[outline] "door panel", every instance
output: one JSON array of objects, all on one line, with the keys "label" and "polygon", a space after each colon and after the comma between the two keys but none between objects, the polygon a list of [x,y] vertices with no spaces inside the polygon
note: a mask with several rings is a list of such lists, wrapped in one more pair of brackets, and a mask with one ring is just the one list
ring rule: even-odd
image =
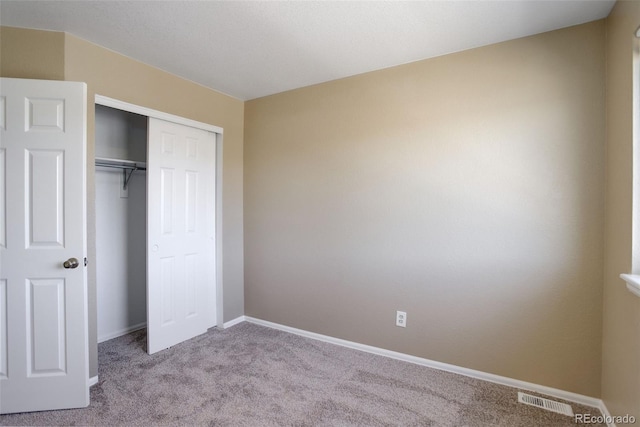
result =
[{"label": "door panel", "polygon": [[185,203],[185,232],[192,234],[197,231],[196,218],[197,218],[198,192],[197,183],[198,185],[198,172],[187,171],[185,176],[186,180]]},{"label": "door panel", "polygon": [[5,249],[6,247],[6,179],[6,152],[5,148],[0,148],[0,213],[3,213],[0,217],[0,250]]},{"label": "door panel", "polygon": [[196,254],[186,254],[184,258],[185,262],[185,299],[186,297],[185,311],[186,319],[198,315],[198,270],[197,265],[199,256]]},{"label": "door panel", "polygon": [[0,96],[0,129],[5,129],[6,127],[5,122],[6,124],[6,97],[4,96]]},{"label": "door panel", "polygon": [[64,297],[65,291],[65,284],[64,279],[30,279],[28,286],[28,328],[27,345],[30,349],[27,354],[29,358],[28,369],[30,377],[58,375],[66,373],[66,363],[65,356],[66,340],[64,326],[66,322]]},{"label": "door panel", "polygon": [[63,150],[26,150],[26,162],[27,168],[26,175],[28,195],[26,199],[28,220],[27,228],[28,238],[27,248],[40,247],[64,247],[64,219],[63,214],[64,202],[63,198],[64,178]]},{"label": "door panel", "polygon": [[0,280],[0,380],[5,379],[7,375],[7,291],[6,280]]},{"label": "door panel", "polygon": [[161,224],[162,234],[165,236],[169,236],[173,234],[173,226],[175,206],[174,203],[174,170],[167,168],[161,168],[161,181],[160,185],[161,199],[160,203],[161,209]]},{"label": "door panel", "polygon": [[[2,244],[0,248],[0,391],[0,413],[6,413],[84,407],[89,404],[88,371],[88,332],[86,270],[82,261],[86,253],[86,87],[84,83],[14,79],[1,79],[3,127],[0,131],[0,184],[2,200],[0,224]],[[77,268],[64,268],[63,262],[74,257],[79,261]]]},{"label": "door panel", "polygon": [[175,291],[174,268],[174,257],[167,257],[160,259],[161,273],[160,279],[161,283],[162,320],[161,326],[166,326],[175,323]]},{"label": "door panel", "polygon": [[25,100],[27,105],[26,128],[26,132],[39,131],[64,132],[64,99],[31,98],[27,97]]},{"label": "door panel", "polygon": [[153,353],[205,332],[208,326],[209,310],[215,309],[208,303],[215,297],[209,294],[209,285],[214,282],[215,178],[215,137],[213,133],[157,119],[149,118],[148,177],[148,312],[148,352]]}]

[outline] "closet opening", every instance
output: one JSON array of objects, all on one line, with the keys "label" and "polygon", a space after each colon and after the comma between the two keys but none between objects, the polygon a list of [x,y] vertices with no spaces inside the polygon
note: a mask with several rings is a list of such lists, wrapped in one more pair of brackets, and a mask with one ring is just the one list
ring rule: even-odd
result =
[{"label": "closet opening", "polygon": [[148,130],[148,117],[141,115],[101,105],[95,105],[95,162],[96,245],[97,329],[98,343],[144,328],[147,323],[147,183],[146,170]]}]

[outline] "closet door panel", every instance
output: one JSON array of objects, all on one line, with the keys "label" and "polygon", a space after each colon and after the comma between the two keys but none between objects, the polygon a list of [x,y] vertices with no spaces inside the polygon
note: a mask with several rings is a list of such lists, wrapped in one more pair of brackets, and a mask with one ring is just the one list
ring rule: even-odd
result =
[{"label": "closet door panel", "polygon": [[207,224],[215,223],[213,200],[215,193],[215,135],[209,132],[157,119],[150,118],[147,170],[148,176],[148,283],[147,291],[148,315],[148,352],[153,353],[205,332],[207,328],[210,296],[208,286],[215,259],[211,258],[214,237]]},{"label": "closet door panel", "polygon": [[0,279],[0,379],[7,379],[7,281],[3,279]]},{"label": "closet door panel", "polygon": [[163,168],[161,171],[160,190],[161,200],[160,198],[161,230],[162,234],[166,236],[173,234],[174,210],[175,210],[174,195],[174,169]]},{"label": "closet door panel", "polygon": [[197,222],[198,214],[197,216],[198,198],[198,173],[193,171],[186,171],[185,196],[186,196],[185,207],[185,232],[190,234],[197,233]]},{"label": "closet door panel", "polygon": [[160,258],[160,284],[162,308],[161,326],[167,326],[175,322],[175,291],[174,268],[174,257]]},{"label": "closet door panel", "polygon": [[185,296],[186,304],[185,306],[186,310],[185,314],[187,318],[199,315],[198,314],[198,306],[197,302],[198,292],[198,280],[200,275],[198,271],[198,254],[187,254],[185,257]]},{"label": "closet door panel", "polygon": [[0,148],[0,249],[6,249],[6,220],[7,216],[6,203],[6,169],[7,171],[6,162],[6,148]]}]

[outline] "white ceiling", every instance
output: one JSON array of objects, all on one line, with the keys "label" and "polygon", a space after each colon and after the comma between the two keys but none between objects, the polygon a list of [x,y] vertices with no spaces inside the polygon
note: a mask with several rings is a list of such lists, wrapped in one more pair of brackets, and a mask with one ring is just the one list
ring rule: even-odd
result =
[{"label": "white ceiling", "polygon": [[344,1],[167,1],[159,2],[137,1],[14,1],[0,0],[0,25],[64,31],[159,68],[243,100],[250,99],[383,68],[583,23],[607,17],[616,0],[599,0],[421,1],[415,2],[393,1],[364,2]]}]

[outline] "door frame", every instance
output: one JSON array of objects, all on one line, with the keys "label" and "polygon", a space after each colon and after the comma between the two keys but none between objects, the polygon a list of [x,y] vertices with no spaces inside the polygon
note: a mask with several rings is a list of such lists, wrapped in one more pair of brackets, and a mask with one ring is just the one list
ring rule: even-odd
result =
[{"label": "door frame", "polygon": [[223,301],[223,212],[222,190],[223,178],[223,128],[213,125],[193,120],[145,107],[140,106],[104,96],[95,94],[95,104],[167,121],[215,133],[215,149],[216,153],[215,176],[216,181],[215,188],[215,259],[216,274],[215,281],[216,311],[216,318],[209,321],[208,328],[215,327],[224,328]]}]

